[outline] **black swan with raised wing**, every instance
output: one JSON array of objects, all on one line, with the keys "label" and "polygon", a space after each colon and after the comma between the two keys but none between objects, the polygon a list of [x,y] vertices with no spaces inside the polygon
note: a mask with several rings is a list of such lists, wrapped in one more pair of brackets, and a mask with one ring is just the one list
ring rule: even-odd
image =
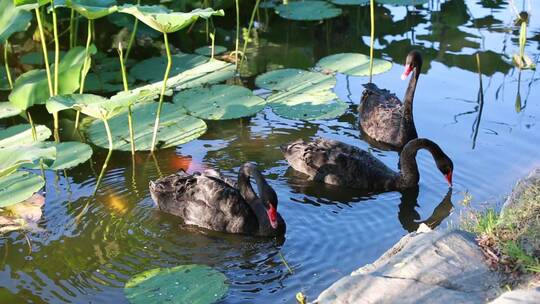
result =
[{"label": "black swan with raised wing", "polygon": [[[246,163],[240,167],[238,178],[238,187],[230,180],[224,177],[214,170],[207,170],[202,173],[197,172],[191,175],[181,171],[175,174],[150,182],[150,192],[153,200],[162,211],[181,217],[186,225],[193,225],[216,231],[261,236],[275,236],[282,235],[286,228],[284,220],[277,211],[278,198],[275,192],[266,181],[254,164]],[[251,186],[250,177],[255,180],[260,198]]]},{"label": "black swan with raised wing", "polygon": [[364,135],[377,142],[385,144],[399,150],[403,148],[409,141],[418,137],[413,118],[413,101],[416,88],[422,65],[422,57],[418,51],[411,51],[406,58],[405,70],[401,77],[404,80],[413,71],[413,75],[410,80],[403,103],[395,95],[384,89],[379,89],[375,84],[371,83],[365,84],[359,108],[360,118],[360,126]]},{"label": "black swan with raised wing", "polygon": [[401,170],[399,173],[392,170],[371,154],[361,149],[335,140],[317,138],[311,142],[299,140],[283,146],[281,148],[286,159],[291,167],[309,176],[312,180],[340,186],[355,188],[371,192],[398,191],[416,186],[419,181],[419,173],[416,161],[416,154],[419,149],[427,149],[432,155],[439,170],[446,178],[451,187],[452,183],[453,163],[437,144],[427,139],[415,139],[406,144],[400,155]]}]

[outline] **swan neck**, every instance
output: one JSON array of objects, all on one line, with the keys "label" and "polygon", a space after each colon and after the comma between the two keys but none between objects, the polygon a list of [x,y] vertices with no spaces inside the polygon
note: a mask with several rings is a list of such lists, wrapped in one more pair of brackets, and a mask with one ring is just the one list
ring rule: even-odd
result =
[{"label": "swan neck", "polygon": [[413,104],[414,96],[417,84],[420,74],[421,64],[419,67],[418,65],[414,68],[413,73],[413,75],[410,79],[405,95],[404,102],[404,113],[403,117],[406,121],[411,122],[413,122]]},{"label": "swan neck", "polygon": [[400,155],[400,162],[401,168],[400,173],[398,179],[399,180],[398,184],[399,188],[408,188],[413,187],[417,185],[419,181],[419,173],[416,158],[417,153],[422,147],[417,140],[411,141],[405,146]]},{"label": "swan neck", "polygon": [[238,180],[238,188],[240,193],[251,209],[257,218],[259,225],[259,232],[265,231],[268,229],[272,229],[265,207],[261,200],[253,189],[250,182],[250,178],[254,177],[259,193],[262,195],[269,186],[264,178],[260,173],[253,165],[249,164],[250,165],[243,165],[240,170]]}]

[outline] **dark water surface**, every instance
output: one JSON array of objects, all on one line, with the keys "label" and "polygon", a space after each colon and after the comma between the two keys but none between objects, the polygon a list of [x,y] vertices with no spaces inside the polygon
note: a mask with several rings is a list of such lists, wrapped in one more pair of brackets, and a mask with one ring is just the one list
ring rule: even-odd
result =
[{"label": "dark water surface", "polygon": [[[518,52],[518,27],[513,25],[513,12],[504,0],[437,1],[415,8],[380,6],[376,7],[377,23],[376,55],[395,62],[391,71],[374,76],[374,82],[403,96],[407,83],[399,80],[407,50],[418,47],[425,56],[424,67],[416,93],[414,113],[418,134],[436,141],[454,161],[454,188],[451,193],[427,151],[417,154],[421,177],[419,188],[403,194],[394,192],[366,197],[351,190],[310,183],[287,167],[278,148],[280,144],[299,138],[329,137],[370,150],[392,168],[397,169],[397,154],[370,147],[359,135],[356,109],[366,78],[339,75],[335,92],[351,105],[349,111],[337,120],[305,122],[282,119],[268,109],[249,119],[209,123],[209,131],[199,139],[173,149],[161,150],[154,159],[146,153],[138,153],[133,163],[129,153],[114,152],[101,186],[95,198],[90,198],[107,151],[94,147],[93,160],[66,172],[47,172],[46,202],[40,226],[44,231],[30,234],[33,252],[29,254],[25,238],[19,232],[13,232],[0,239],[0,303],[33,302],[126,303],[121,289],[129,277],[146,269],[194,263],[207,264],[226,274],[231,288],[223,303],[293,303],[295,294],[302,290],[311,300],[338,278],[377,258],[409,230],[415,230],[421,221],[444,227],[455,223],[464,207],[459,203],[468,191],[477,205],[495,205],[521,176],[540,163],[539,151],[540,143],[540,92],[535,71],[519,71],[511,65],[511,55]],[[279,196],[279,211],[289,226],[284,240],[280,241],[193,231],[180,228],[178,219],[156,210],[149,196],[148,182],[182,168],[192,171],[205,167],[218,168],[227,175],[236,176],[239,166],[246,161],[257,162]],[[344,7],[344,15],[329,22],[319,23],[290,22],[261,9],[261,23],[268,27],[259,33],[257,48],[250,48],[249,67],[243,71],[246,85],[253,87],[253,76],[269,70],[285,67],[310,68],[320,57],[341,52],[369,53],[369,11],[367,7]],[[540,38],[539,3],[533,1],[526,51],[536,62],[539,58]],[[478,102],[479,82],[475,58],[476,51],[481,54],[485,102]],[[234,13],[228,10],[228,16],[221,26],[232,28]],[[76,217],[88,203],[88,211],[78,222]],[[186,52],[193,46],[172,41]],[[515,106],[518,90],[521,96],[521,105]],[[195,44],[201,39],[196,37],[189,40]]]}]

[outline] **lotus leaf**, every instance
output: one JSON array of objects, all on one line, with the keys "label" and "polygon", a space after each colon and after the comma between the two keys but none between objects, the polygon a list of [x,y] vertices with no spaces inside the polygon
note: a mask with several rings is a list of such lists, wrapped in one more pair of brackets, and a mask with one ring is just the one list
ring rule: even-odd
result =
[{"label": "lotus leaf", "polygon": [[257,96],[253,95],[252,91],[241,86],[225,85],[215,85],[210,87],[201,87],[183,91],[174,96],[173,102],[186,108],[189,114],[202,119],[215,120],[220,120],[233,119],[250,116],[254,115],[263,109],[266,104],[265,100]]},{"label": "lotus leaf", "polygon": [[429,2],[429,0],[375,0],[379,3],[383,4],[387,4],[397,6],[405,6],[414,5],[414,6],[418,5],[422,5]]},{"label": "lotus leaf", "polygon": [[[224,81],[234,76],[235,71],[235,67],[233,64],[217,60],[212,60],[196,66],[177,75],[168,79],[167,84],[167,88],[172,89],[179,90],[217,83]],[[136,95],[137,97],[136,103],[152,101],[158,97],[162,86],[162,81],[150,84],[125,92],[121,92],[114,96]],[[168,90],[166,94],[171,95],[172,91]]]},{"label": "lotus leaf", "polygon": [[[336,54],[325,57],[318,61],[317,67],[327,71],[343,73],[352,76],[369,76],[370,57],[362,54],[352,53],[339,53],[341,54]],[[382,73],[391,69],[392,63],[388,61],[380,59],[374,59],[373,68],[373,74],[377,74]]]},{"label": "lotus leaf", "polygon": [[282,117],[290,119],[309,120],[314,120],[329,119],[337,117],[343,114],[348,109],[348,104],[342,101],[331,91],[327,90],[323,91],[313,91],[298,93],[293,93],[285,91],[274,93],[267,98],[267,102],[275,113]]},{"label": "lotus leaf", "polygon": [[[10,102],[21,110],[25,110],[35,104],[44,104],[49,97],[48,84],[45,70],[32,70],[21,75],[15,82],[14,87],[9,97]],[[76,47],[69,50],[62,59],[59,68],[59,86],[58,90],[59,94],[70,94],[79,88],[79,78],[85,57],[85,49],[82,47]],[[89,50],[90,54],[96,54],[96,48],[92,45]]]},{"label": "lotus leaf", "polygon": [[23,9],[28,10],[34,9],[47,4],[51,2],[51,0],[12,0],[14,5]]},{"label": "lotus leaf", "polygon": [[[207,127],[204,121],[194,117],[187,115],[182,107],[168,103],[164,103],[161,116],[161,122],[158,130],[160,143],[158,143],[161,148],[173,147],[197,138],[206,132]],[[137,150],[148,151],[151,147],[153,129],[158,103],[146,103],[136,105],[132,107],[132,115],[134,123],[135,145]],[[128,117],[127,112],[124,112],[112,118],[108,122],[112,131],[114,150],[131,151],[129,131],[127,127],[128,123]],[[89,127],[86,132],[90,141],[97,146],[108,148],[108,141],[105,128],[102,121],[94,121]]]},{"label": "lotus leaf", "polygon": [[70,109],[76,110],[94,118],[101,119],[107,119],[125,110],[129,106],[133,104],[136,99],[136,95],[127,95],[116,96],[110,99],[105,98],[94,94],[70,94],[68,95],[57,95],[49,98],[46,103],[46,107],[49,113],[56,113],[63,110]]},{"label": "lotus leaf", "polygon": [[222,10],[215,11],[211,8],[201,9],[196,9],[188,13],[178,12],[173,12],[161,6],[146,6],[126,4],[119,8],[119,12],[131,14],[144,23],[156,30],[162,33],[170,33],[175,32],[184,28],[196,21],[199,17],[207,19],[214,15],[219,16],[224,16],[224,11]]},{"label": "lotus leaf", "polygon": [[[44,164],[44,169],[57,170],[62,170],[71,168],[75,167],[80,164],[85,162],[90,159],[93,151],[89,145],[79,142],[63,142],[59,143],[51,142],[45,142],[41,143],[41,147],[52,147],[56,149],[55,161],[49,164]],[[24,165],[25,168],[32,169],[38,169],[41,167],[36,164],[32,165]]]},{"label": "lotus leaf", "polygon": [[21,110],[15,107],[8,102],[0,102],[0,119],[1,119],[18,115],[21,113]]},{"label": "lotus leaf", "polygon": [[306,91],[313,91],[328,90],[334,87],[336,83],[336,79],[331,75],[297,69],[281,69],[265,73],[258,76],[255,81],[256,85],[261,88],[271,90],[281,90],[300,93]]},{"label": "lotus leaf", "polygon": [[[23,145],[29,145],[34,143],[31,127],[29,124],[18,124],[10,127],[6,129],[0,130],[0,148],[16,147]],[[37,137],[37,141],[43,141],[49,138],[53,132],[45,126],[41,125],[37,125],[36,128]]]},{"label": "lotus leaf", "polygon": [[[163,79],[163,71],[165,70],[167,63],[167,57],[154,57],[142,61],[138,63],[130,70],[130,74],[137,79],[150,82],[158,81]],[[189,54],[179,54],[172,56],[172,64],[169,79],[179,74],[195,67],[208,61],[209,59],[204,56]]]},{"label": "lotus leaf", "polygon": [[[24,54],[26,55],[21,56],[20,61],[22,64],[35,65],[43,66],[44,65],[43,54],[42,52],[31,52],[29,53]],[[49,62],[51,62],[54,60],[55,52],[53,51],[48,51],[47,54]],[[59,56],[64,56],[65,52],[61,51]]]},{"label": "lotus leaf", "polygon": [[[108,20],[115,25],[119,27],[123,27],[127,28],[131,32],[134,26],[134,21],[137,20],[135,17],[128,14],[119,13],[115,13],[108,16]],[[153,38],[160,37],[161,33],[156,31],[150,27],[143,23],[139,23],[137,29],[137,37],[143,37],[145,36]]]},{"label": "lotus leaf", "polygon": [[80,14],[84,16],[85,18],[93,20],[94,19],[98,19],[113,13],[117,11],[116,0],[69,0],[67,2],[69,7],[73,8]]},{"label": "lotus leaf", "polygon": [[129,302],[133,304],[144,303],[183,303],[204,304],[217,302],[227,293],[228,289],[225,275],[207,266],[206,265],[183,265],[171,268],[158,268],[149,270],[138,274],[132,277],[125,285],[124,292]]},{"label": "lotus leaf", "polygon": [[45,163],[49,166],[53,163],[56,156],[56,148],[45,146],[40,142],[34,144],[25,146],[20,145],[15,147],[1,148],[0,151],[0,177],[12,174],[14,172],[20,167],[24,165],[33,164],[39,159],[43,159]]},{"label": "lotus leaf", "polygon": [[370,0],[331,0],[331,2],[337,5],[362,5],[369,4]]},{"label": "lotus leaf", "polygon": [[26,30],[29,25],[32,18],[32,14],[20,7],[16,7],[11,0],[2,0],[0,3],[0,12],[2,12],[0,15],[0,44],[2,44],[14,33]]},{"label": "lotus leaf", "polygon": [[7,207],[21,202],[31,197],[36,192],[40,190],[45,184],[45,182],[42,177],[32,173],[24,171],[18,171],[10,175],[1,177],[0,178],[0,207]]},{"label": "lotus leaf", "polygon": [[282,4],[276,7],[275,10],[277,14],[286,19],[297,20],[314,21],[327,19],[336,17],[342,14],[342,10],[336,7],[330,3],[323,1],[296,1],[294,2],[290,2],[287,4]]},{"label": "lotus leaf", "polygon": [[[203,46],[196,49],[195,48],[195,53],[205,56],[212,56],[212,46]],[[218,55],[223,53],[227,51],[227,48],[223,46],[217,45],[215,45],[214,48],[214,55]]]}]

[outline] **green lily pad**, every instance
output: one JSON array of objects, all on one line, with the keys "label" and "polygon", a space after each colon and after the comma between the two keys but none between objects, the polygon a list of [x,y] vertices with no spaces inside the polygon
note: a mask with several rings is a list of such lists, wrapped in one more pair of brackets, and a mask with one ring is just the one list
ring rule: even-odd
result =
[{"label": "green lily pad", "polygon": [[19,115],[21,112],[21,110],[15,107],[8,102],[0,102],[0,119],[6,118]]},{"label": "green lily pad", "polygon": [[429,0],[376,0],[376,2],[383,4],[387,4],[397,6],[407,6],[411,5],[415,6],[418,5],[422,5],[429,2]]},{"label": "green lily pad", "polygon": [[182,29],[188,26],[194,22],[200,17],[206,19],[210,18],[212,16],[224,16],[224,11],[222,10],[215,11],[211,8],[201,9],[196,9],[188,13],[178,12],[172,12],[166,8],[161,6],[146,6],[126,4],[119,7],[119,12],[133,15],[141,21],[154,29],[162,33],[171,33]]},{"label": "green lily pad", "polygon": [[[10,127],[6,129],[0,130],[0,148],[4,148],[13,147],[32,144],[34,141],[32,135],[31,126],[28,124],[18,124]],[[43,141],[49,138],[52,133],[50,129],[45,126],[41,125],[36,125],[37,141]]]},{"label": "green lily pad", "polygon": [[117,4],[115,0],[67,0],[67,6],[75,10],[86,18],[89,19],[98,19],[104,17],[117,11],[118,7],[115,5]]},{"label": "green lily pad", "polygon": [[23,146],[22,145],[0,149],[0,177],[12,174],[14,172],[20,167],[24,165],[31,165],[41,158],[47,165],[51,165],[54,161],[56,157],[56,148],[45,146],[40,142],[34,144]]},{"label": "green lily pad", "polygon": [[125,285],[124,292],[129,302],[133,304],[160,303],[178,303],[205,304],[214,303],[221,299],[228,291],[228,286],[226,283],[226,276],[220,272],[204,265],[182,265],[171,268],[158,268],[149,270],[133,276]]},{"label": "green lily pad", "polygon": [[[203,46],[198,48],[193,51],[197,54],[210,57],[211,55],[212,57],[212,46]],[[214,45],[214,55],[218,55],[223,53],[227,51],[227,48],[223,46],[218,45]]]},{"label": "green lily pad", "polygon": [[110,99],[97,95],[91,94],[69,94],[67,95],[57,95],[49,98],[46,103],[46,107],[49,113],[56,113],[63,110],[71,109],[79,111],[82,113],[97,119],[107,119],[123,111],[133,104],[137,97],[133,95],[126,95],[113,97]]},{"label": "green lily pad", "polygon": [[6,176],[0,177],[0,207],[7,207],[21,202],[31,197],[36,192],[45,186],[45,182],[42,177],[32,173],[24,171],[18,171],[14,173]]},{"label": "green lily pad", "polygon": [[[47,79],[45,70],[33,70],[25,73],[16,79],[13,90],[9,96],[9,99],[12,104],[22,110],[24,110],[35,104],[43,104],[49,97],[49,92]],[[71,94],[79,88],[79,80],[85,57],[85,48],[81,47],[76,47],[69,50],[60,62],[59,69],[59,85],[58,90],[59,94]],[[89,50],[90,54],[96,54],[96,48],[92,45]]]},{"label": "green lily pad", "polygon": [[[166,68],[167,62],[167,57],[154,57],[142,61],[136,64],[130,71],[130,75],[137,79],[149,82],[155,82],[153,81],[163,80],[163,74]],[[207,57],[198,55],[188,54],[178,54],[172,56],[172,64],[169,76],[171,78],[179,74],[195,67],[210,60]]]},{"label": "green lily pad", "polygon": [[20,7],[25,10],[31,10],[35,8],[37,8],[47,4],[51,2],[51,0],[13,0],[13,4],[18,7]]},{"label": "green lily pad", "polygon": [[301,94],[284,91],[275,93],[269,96],[267,99],[268,104],[277,115],[290,119],[309,120],[318,120],[335,118],[344,114],[348,108],[348,104],[342,101],[331,91],[326,90],[321,91],[302,92]]},{"label": "green lily pad", "polygon": [[297,20],[314,21],[328,19],[336,17],[342,14],[342,10],[336,7],[330,3],[323,1],[296,1],[294,2],[290,2],[287,4],[282,4],[276,7],[275,10],[277,14],[286,19]]},{"label": "green lily pad", "polygon": [[272,71],[259,75],[255,80],[256,85],[261,88],[275,91],[280,90],[295,92],[326,90],[332,89],[336,83],[336,79],[332,75],[328,75],[316,72],[307,71],[299,69],[281,69]]},{"label": "green lily pad", "polygon": [[[43,147],[52,147],[56,149],[56,154],[55,158],[53,162],[49,164],[44,164],[44,169],[57,170],[62,170],[72,168],[76,166],[89,160],[92,154],[92,149],[89,145],[79,142],[63,142],[59,143],[51,142],[44,142],[40,144]],[[34,164],[32,165],[24,165],[24,168],[33,169],[40,169],[40,164]]]},{"label": "green lily pad", "polygon": [[[20,61],[22,64],[43,66],[44,65],[43,54],[41,51],[39,52],[33,52],[27,53],[20,57]],[[53,62],[55,54],[55,52],[53,51],[48,51],[47,54],[49,62]],[[60,56],[64,56],[66,52],[60,51]]]},{"label": "green lily pad", "polygon": [[[180,90],[218,83],[224,81],[233,77],[235,73],[235,66],[230,63],[218,60],[211,60],[194,67],[168,79],[166,95],[170,96],[172,93],[171,89]],[[155,100],[159,96],[163,82],[159,81],[125,92],[120,92],[114,96],[134,95],[138,97],[135,103],[147,102]]]},{"label": "green lily pad", "polygon": [[20,7],[16,7],[11,0],[2,0],[0,3],[0,12],[2,12],[0,15],[0,44],[4,44],[5,41],[14,33],[18,32],[25,31],[29,25],[32,18],[32,14]]},{"label": "green lily pad", "polygon": [[331,0],[332,3],[338,5],[365,5],[370,3],[370,0]]},{"label": "green lily pad", "polygon": [[202,119],[213,120],[218,120],[235,119],[243,117],[253,116],[264,108],[266,104],[266,100],[254,95],[252,91],[246,88],[240,86],[226,85],[215,85],[210,87],[200,87],[182,91],[174,96],[173,102],[186,108],[189,114]]},{"label": "green lily pad", "polygon": [[[365,55],[356,53],[339,53],[341,54],[336,54],[325,57],[318,61],[317,67],[327,71],[343,73],[352,76],[369,76],[370,57]],[[391,69],[392,63],[388,61],[380,59],[374,59],[373,68],[373,74],[377,74],[385,72]]]},{"label": "green lily pad", "polygon": [[[187,115],[182,107],[164,102],[160,118],[160,123],[158,131],[160,148],[174,147],[197,138],[206,132],[207,126],[203,120]],[[151,149],[153,128],[158,104],[156,103],[136,104],[132,109],[132,115],[134,123],[135,143],[136,149],[140,151],[147,151]],[[128,124],[128,119],[127,112],[124,112],[111,118],[108,122],[112,131],[113,144],[113,150],[131,151]],[[108,148],[108,141],[105,128],[102,121],[94,121],[85,132],[92,143],[100,147]]]}]

